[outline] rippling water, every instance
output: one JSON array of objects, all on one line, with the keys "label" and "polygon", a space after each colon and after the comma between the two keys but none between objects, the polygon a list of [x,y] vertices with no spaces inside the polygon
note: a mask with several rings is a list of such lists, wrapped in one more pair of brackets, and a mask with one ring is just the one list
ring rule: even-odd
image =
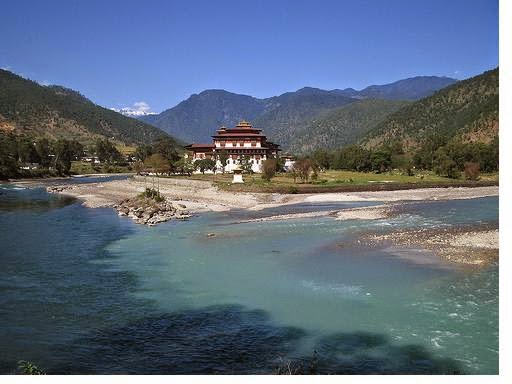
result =
[{"label": "rippling water", "polygon": [[[326,373],[498,373],[498,265],[477,271],[460,270],[440,262],[427,251],[352,247],[360,232],[410,227],[498,222],[498,198],[408,204],[397,218],[372,221],[337,221],[327,218],[233,224],[243,218],[254,217],[255,213],[237,212],[201,215],[185,222],[171,222],[150,228],[139,226],[107,209],[86,209],[75,202],[37,189],[18,189],[3,185],[0,190],[0,373],[14,372],[18,360],[30,360],[50,373],[270,373],[285,360]],[[309,211],[309,205],[262,211],[259,215]],[[332,204],[319,209],[331,210]]]}]

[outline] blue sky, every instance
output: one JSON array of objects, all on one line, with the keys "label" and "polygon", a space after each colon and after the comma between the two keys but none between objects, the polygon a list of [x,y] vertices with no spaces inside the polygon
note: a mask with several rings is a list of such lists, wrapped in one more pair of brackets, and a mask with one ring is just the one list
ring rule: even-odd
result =
[{"label": "blue sky", "polygon": [[498,0],[383,0],[237,1],[92,1],[39,1],[5,0],[1,3],[0,44],[0,67],[44,83],[60,84],[78,90],[98,104],[109,107],[125,107],[137,102],[146,102],[153,111],[161,111],[204,89],[219,88],[260,97],[266,97],[308,86],[330,89],[351,87],[359,89],[372,84],[381,84],[416,75],[436,75],[466,78],[498,66]]}]

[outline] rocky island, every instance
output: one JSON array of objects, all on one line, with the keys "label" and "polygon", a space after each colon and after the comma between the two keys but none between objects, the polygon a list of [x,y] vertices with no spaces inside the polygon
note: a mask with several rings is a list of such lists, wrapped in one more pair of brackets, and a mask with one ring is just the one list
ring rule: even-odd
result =
[{"label": "rocky island", "polygon": [[[172,219],[177,219],[181,220],[186,219],[192,216],[186,205],[177,201],[171,202],[159,191],[151,188],[145,188],[145,190],[133,197],[126,197],[120,201],[112,201],[109,203],[104,203],[97,206],[109,206],[113,208],[118,212],[119,216],[126,216],[132,219],[135,223],[147,225],[151,226],[168,221]],[[73,195],[71,192],[76,186],[70,185],[62,185],[60,186],[48,186],[46,190],[51,193],[61,193]]]},{"label": "rocky island", "polygon": [[174,219],[185,219],[191,217],[184,204],[177,204],[176,206],[169,202],[164,201],[158,202],[153,199],[147,197],[137,196],[138,197],[125,199],[114,206],[120,216],[127,216],[133,219],[134,222],[138,224],[143,224],[151,226]]}]

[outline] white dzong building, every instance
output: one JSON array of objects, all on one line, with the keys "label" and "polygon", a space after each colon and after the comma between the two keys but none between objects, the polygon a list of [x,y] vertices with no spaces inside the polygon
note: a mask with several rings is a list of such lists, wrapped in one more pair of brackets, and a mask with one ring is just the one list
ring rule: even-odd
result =
[{"label": "white dzong building", "polygon": [[217,132],[217,134],[212,136],[213,140],[213,144],[191,144],[185,147],[187,150],[187,157],[194,161],[207,158],[216,159],[217,170],[222,170],[222,165],[217,156],[224,150],[228,157],[226,166],[224,170],[229,173],[240,163],[240,159],[245,156],[249,158],[252,165],[252,170],[257,173],[261,172],[261,166],[263,161],[269,158],[277,158],[280,150],[278,145],[267,140],[261,129],[253,128],[249,122],[245,121],[241,121],[233,128],[221,127]]}]

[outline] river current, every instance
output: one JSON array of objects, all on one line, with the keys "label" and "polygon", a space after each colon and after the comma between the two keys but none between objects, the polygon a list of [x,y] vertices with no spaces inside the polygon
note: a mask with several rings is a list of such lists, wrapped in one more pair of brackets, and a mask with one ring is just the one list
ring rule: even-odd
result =
[{"label": "river current", "polygon": [[305,205],[249,213],[241,211],[203,214],[182,222],[169,222],[153,227],[138,226],[110,209],[88,209],[74,199],[48,194],[41,188],[24,189],[4,184],[0,185],[0,373],[13,373],[19,360],[29,360],[49,373],[272,373],[289,360],[294,367],[321,373],[439,373],[498,374],[498,264],[476,270],[460,268],[441,262],[427,250],[355,246],[358,236],[369,231],[390,231],[401,228],[446,227],[455,225],[498,224],[498,198],[409,203],[399,216],[391,219],[337,221],[330,217],[242,223],[245,219],[276,214],[369,205],[364,203]]}]

